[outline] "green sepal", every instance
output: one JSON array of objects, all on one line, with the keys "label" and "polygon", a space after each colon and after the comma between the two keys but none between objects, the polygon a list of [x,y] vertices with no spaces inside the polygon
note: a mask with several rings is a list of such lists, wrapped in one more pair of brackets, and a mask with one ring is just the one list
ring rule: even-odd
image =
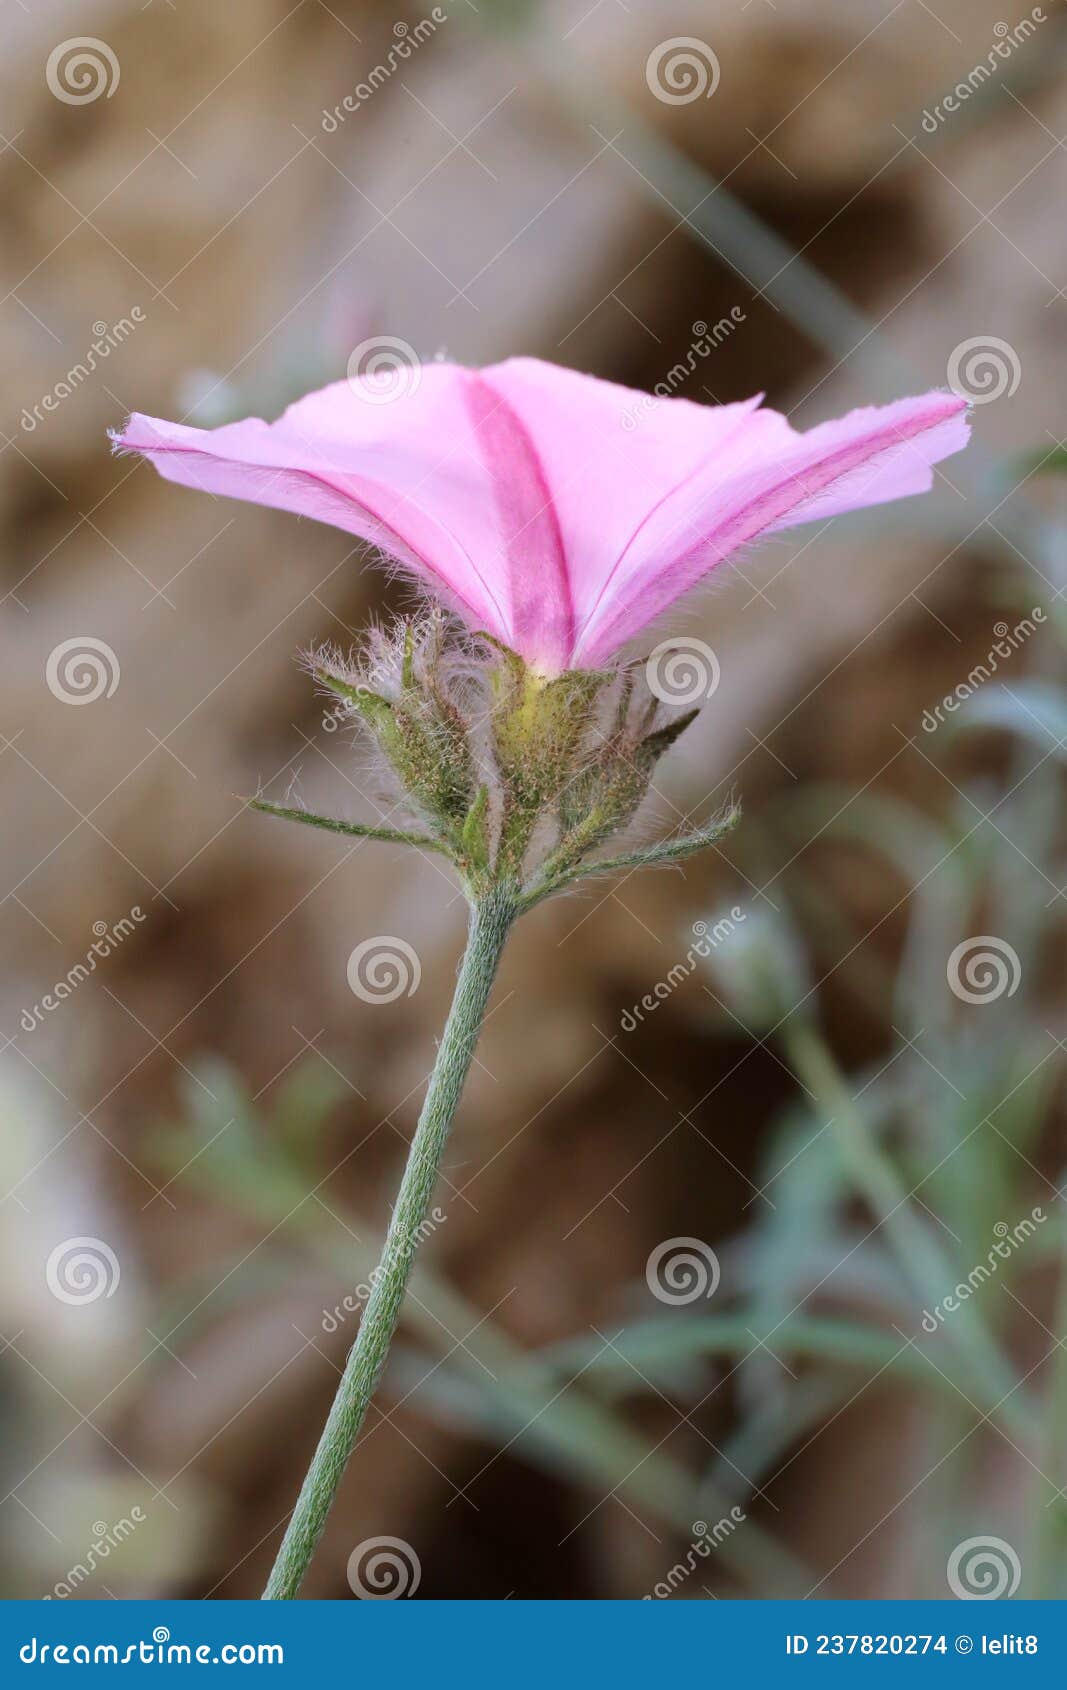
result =
[{"label": "green sepal", "polygon": [[256,798],[240,800],[251,808],[266,814],[295,821],[327,831],[389,843],[401,843],[432,850],[451,857],[451,853],[443,842],[430,836],[403,830],[379,827],[342,821],[298,808],[277,805]]},{"label": "green sepal", "polygon": [[357,686],[321,668],[315,668],[312,672],[315,679],[342,698],[356,710],[379,735],[387,732],[394,716],[393,706],[385,697],[362,685]]},{"label": "green sepal", "polygon": [[416,650],[411,626],[406,631],[401,672],[402,696],[396,703],[362,685],[357,686],[320,667],[313,671],[316,678],[351,705],[371,729],[402,786],[427,820],[453,830],[466,814],[474,787],[473,761],[461,717],[434,683],[421,688],[415,665]]},{"label": "green sepal", "polygon": [[464,821],[461,833],[461,847],[463,855],[474,869],[482,871],[488,867],[490,855],[489,816],[489,785],[481,785]]},{"label": "green sepal", "polygon": [[[655,765],[661,756],[700,713],[695,708],[651,733],[643,733],[635,743],[625,724],[630,690],[624,685],[615,732],[592,762],[565,788],[559,803],[560,841],[545,867],[547,874],[557,874],[571,868],[589,851],[608,840],[630,822],[647,793]],[[652,715],[657,704],[652,700]]]},{"label": "green sepal", "polygon": [[613,678],[610,671],[574,670],[552,678],[543,677],[509,649],[487,636],[504,659],[491,674],[492,703],[491,720],[495,757],[504,789],[504,807],[499,854],[504,867],[521,873],[522,860],[539,817],[555,804],[571,779],[593,719],[594,709],[603,687]]},{"label": "green sepal", "polygon": [[410,692],[414,690],[416,683],[415,660],[415,626],[413,622],[409,622],[405,629],[403,654],[401,670],[401,683],[405,692]]},{"label": "green sepal", "polygon": [[696,718],[699,714],[699,707],[695,707],[657,730],[647,735],[640,743],[640,752],[654,762],[673,744]]},{"label": "green sepal", "polygon": [[531,889],[522,901],[520,908],[525,911],[552,893],[586,878],[627,868],[638,868],[679,862],[705,849],[713,847],[739,823],[741,816],[740,806],[732,804],[725,812],[703,828],[615,856],[588,863],[581,862],[560,872],[555,872]]}]

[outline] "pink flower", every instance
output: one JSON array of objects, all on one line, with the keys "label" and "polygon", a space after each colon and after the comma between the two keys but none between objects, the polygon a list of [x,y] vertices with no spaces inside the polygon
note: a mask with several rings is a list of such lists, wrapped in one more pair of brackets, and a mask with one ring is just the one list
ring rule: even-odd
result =
[{"label": "pink flower", "polygon": [[167,479],[320,519],[374,544],[453,607],[472,628],[487,630],[546,673],[601,664],[720,564],[759,537],[796,524],[930,490],[933,465],[966,445],[965,401],[945,391],[860,410],[801,433],[756,399],[709,407],[682,399],[652,400],[631,390],[529,358],[518,358],[477,372],[446,363],[427,364],[392,398],[374,376],[339,382],[299,400],[273,425],[254,418],[207,431],[134,414],[115,444],[148,456]]}]

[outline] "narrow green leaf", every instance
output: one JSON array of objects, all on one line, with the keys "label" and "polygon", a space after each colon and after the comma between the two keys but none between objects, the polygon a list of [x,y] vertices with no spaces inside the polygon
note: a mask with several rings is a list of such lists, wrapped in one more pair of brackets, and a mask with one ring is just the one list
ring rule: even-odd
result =
[{"label": "narrow green leaf", "polygon": [[[537,1353],[537,1359],[561,1373],[574,1368],[589,1386],[612,1383],[631,1391],[637,1373],[660,1375],[683,1361],[716,1354],[744,1358],[758,1351],[760,1342],[748,1313],[732,1315],[697,1315],[647,1320],[626,1329],[609,1349],[585,1339],[567,1341]],[[888,1371],[922,1386],[955,1394],[955,1387],[924,1360],[921,1351],[885,1328],[852,1319],[820,1316],[790,1318],[781,1322],[767,1339],[772,1350],[782,1356]]]},{"label": "narrow green leaf", "polygon": [[431,836],[402,830],[358,824],[321,816],[299,808],[279,806],[259,799],[243,799],[250,807],[263,813],[299,822],[309,826],[349,836],[366,838],[388,843],[402,843],[435,851],[450,857],[451,853],[443,843]]},{"label": "narrow green leaf", "polygon": [[523,902],[522,908],[526,910],[551,893],[585,878],[626,868],[652,866],[680,861],[714,845],[738,824],[741,814],[739,806],[733,806],[714,822],[700,830],[613,857],[579,865],[543,885],[535,886]]}]

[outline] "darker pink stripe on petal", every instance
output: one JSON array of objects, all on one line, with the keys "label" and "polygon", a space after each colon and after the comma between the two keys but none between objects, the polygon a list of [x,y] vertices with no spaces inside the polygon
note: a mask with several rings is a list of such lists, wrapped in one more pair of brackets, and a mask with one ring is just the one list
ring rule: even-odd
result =
[{"label": "darker pink stripe on petal", "polygon": [[[519,415],[489,381],[475,371],[466,372],[466,402],[477,445],[491,476],[502,535],[504,568],[515,648],[549,668],[562,669],[570,665],[574,642],[575,618],[567,559],[558,513],[540,455]],[[492,560],[487,560],[488,572],[493,576]]]}]

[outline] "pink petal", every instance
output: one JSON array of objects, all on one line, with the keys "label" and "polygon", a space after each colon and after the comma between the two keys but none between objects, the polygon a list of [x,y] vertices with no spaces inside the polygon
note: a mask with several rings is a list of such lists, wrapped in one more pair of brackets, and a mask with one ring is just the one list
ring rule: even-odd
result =
[{"label": "pink petal", "polygon": [[788,425],[773,412],[759,412],[760,396],[731,405],[706,406],[683,399],[653,399],[647,394],[534,359],[517,357],[482,372],[511,406],[533,441],[556,507],[566,550],[574,611],[579,629],[590,618],[615,562],[647,515],[690,475],[723,452],[728,441],[746,431],[768,442]]},{"label": "pink petal", "polygon": [[167,479],[192,487],[299,513],[331,524],[377,546],[455,604],[468,621],[510,642],[514,634],[503,582],[494,580],[485,564],[503,550],[493,482],[476,442],[462,385],[451,365],[425,366],[417,389],[382,403],[361,396],[359,384],[342,381],[297,401],[273,425],[254,418],[208,431],[134,414],[114,444],[146,455]]},{"label": "pink petal", "polygon": [[603,662],[725,558],[763,533],[930,488],[933,464],[966,444],[965,402],[942,392],[861,411],[801,434],[755,399],[721,407],[657,398],[531,359],[520,357],[478,373],[435,362],[386,404],[372,380],[339,382],[294,404],[272,426],[253,418],[211,432],[134,415],[116,444],[146,454],[170,480],[316,517],[372,543],[425,581],[475,628],[482,626],[548,672]]},{"label": "pink petal", "polygon": [[594,666],[639,632],[719,563],[763,534],[930,489],[933,465],[967,444],[966,401],[952,394],[935,392],[882,407],[866,407],[804,433],[795,433],[782,418],[775,419],[787,431],[761,440],[751,428],[734,437],[715,461],[692,476],[652,513],[615,565],[591,615],[579,631],[574,663]]}]

